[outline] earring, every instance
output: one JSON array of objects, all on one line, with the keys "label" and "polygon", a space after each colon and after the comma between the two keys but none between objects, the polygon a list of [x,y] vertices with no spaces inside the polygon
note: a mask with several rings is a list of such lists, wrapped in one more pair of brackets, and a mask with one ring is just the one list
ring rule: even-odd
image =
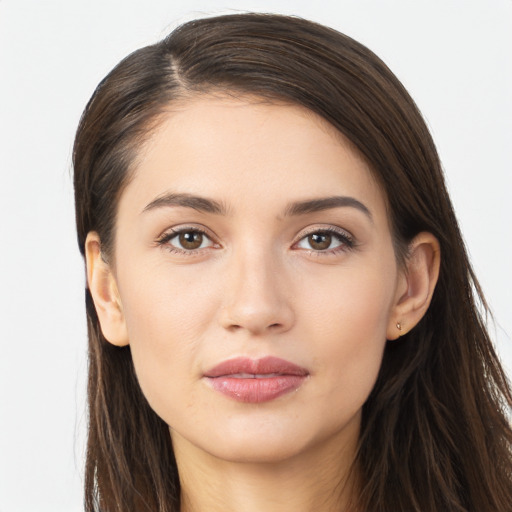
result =
[{"label": "earring", "polygon": [[396,328],[400,331],[402,330],[402,326],[401,323],[397,322],[396,324]]}]

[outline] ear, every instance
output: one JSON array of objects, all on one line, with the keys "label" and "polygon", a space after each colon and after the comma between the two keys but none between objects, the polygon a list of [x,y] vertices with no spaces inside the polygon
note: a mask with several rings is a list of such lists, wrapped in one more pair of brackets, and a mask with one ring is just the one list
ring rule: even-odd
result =
[{"label": "ear", "polygon": [[85,251],[87,271],[87,279],[88,287],[91,293],[104,337],[112,344],[118,346],[125,346],[129,344],[127,330],[121,302],[114,275],[110,266],[103,258],[101,251],[101,242],[99,236],[96,232],[89,232],[86,239],[85,246]]},{"label": "ear", "polygon": [[387,331],[387,340],[394,340],[413,329],[425,314],[430,304],[439,275],[440,261],[440,246],[436,237],[429,232],[422,232],[413,239],[409,246],[409,253],[399,280],[395,302],[391,313]]}]

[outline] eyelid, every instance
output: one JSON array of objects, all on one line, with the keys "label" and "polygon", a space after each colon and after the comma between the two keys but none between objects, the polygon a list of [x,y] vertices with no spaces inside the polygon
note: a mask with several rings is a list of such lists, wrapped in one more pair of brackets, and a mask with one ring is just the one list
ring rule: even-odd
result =
[{"label": "eyelid", "polygon": [[343,228],[337,226],[329,225],[313,225],[315,226],[310,226],[304,229],[298,234],[294,243],[296,243],[301,240],[305,237],[311,234],[321,232],[333,234],[337,235],[355,242],[354,236],[347,230]]},{"label": "eyelid", "polygon": [[[292,245],[293,249],[305,238],[314,233],[327,233],[339,237],[343,243],[342,245],[331,249],[319,250],[310,249],[310,252],[317,254],[327,254],[338,251],[343,251],[355,248],[357,244],[354,236],[347,230],[338,226],[328,225],[314,225],[306,228],[299,233]],[[307,251],[307,249],[302,249]]]},{"label": "eyelid", "polygon": [[[220,247],[220,243],[216,242],[216,238],[209,229],[201,225],[193,224],[183,224],[181,225],[175,226],[165,229],[156,239],[156,244],[160,246],[165,247],[168,249],[172,249],[177,252],[185,254],[194,254],[194,253],[215,247]],[[202,248],[188,250],[179,248],[168,243],[172,239],[184,232],[199,232],[211,241],[212,245]]]}]

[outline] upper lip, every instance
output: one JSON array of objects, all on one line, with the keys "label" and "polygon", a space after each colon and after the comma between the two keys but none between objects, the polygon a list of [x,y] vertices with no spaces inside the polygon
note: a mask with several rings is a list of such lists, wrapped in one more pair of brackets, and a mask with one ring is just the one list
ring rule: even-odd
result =
[{"label": "upper lip", "polygon": [[238,357],[224,361],[205,372],[205,377],[215,378],[216,377],[240,375],[274,376],[283,375],[305,376],[309,374],[307,370],[295,364],[280,358],[272,356],[269,356],[258,359],[253,359],[246,357]]}]

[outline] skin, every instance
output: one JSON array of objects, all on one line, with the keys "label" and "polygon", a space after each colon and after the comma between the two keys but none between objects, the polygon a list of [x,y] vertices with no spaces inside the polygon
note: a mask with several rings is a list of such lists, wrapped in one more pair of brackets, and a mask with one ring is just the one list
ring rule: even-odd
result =
[{"label": "skin", "polygon": [[[249,98],[215,98],[204,96],[190,100],[166,114],[138,157],[134,175],[119,200],[114,257],[109,266],[101,257],[99,236],[90,232],[87,242],[88,279],[105,337],[116,346],[130,344],[139,383],[151,406],[169,425],[182,485],[182,511],[344,510],[357,483],[357,470],[349,476],[358,440],[362,407],[377,378],[385,343],[412,328],[427,309],[437,277],[439,250],[434,236],[422,232],[412,243],[407,268],[399,268],[394,252],[384,196],[364,160],[328,123],[298,106],[270,104]],[[240,403],[216,391],[204,380],[204,372],[223,361],[240,356],[256,359],[266,356],[280,357],[306,369],[309,375],[298,389],[262,404]],[[365,207],[349,205],[290,215],[290,203],[337,196],[351,197]],[[225,211],[219,213],[159,202],[166,194],[188,194],[216,201]],[[176,231],[182,229],[195,236],[200,248],[192,250],[182,245]],[[325,248],[310,236],[313,232],[329,247]],[[325,229],[337,231],[329,239]]]}]

